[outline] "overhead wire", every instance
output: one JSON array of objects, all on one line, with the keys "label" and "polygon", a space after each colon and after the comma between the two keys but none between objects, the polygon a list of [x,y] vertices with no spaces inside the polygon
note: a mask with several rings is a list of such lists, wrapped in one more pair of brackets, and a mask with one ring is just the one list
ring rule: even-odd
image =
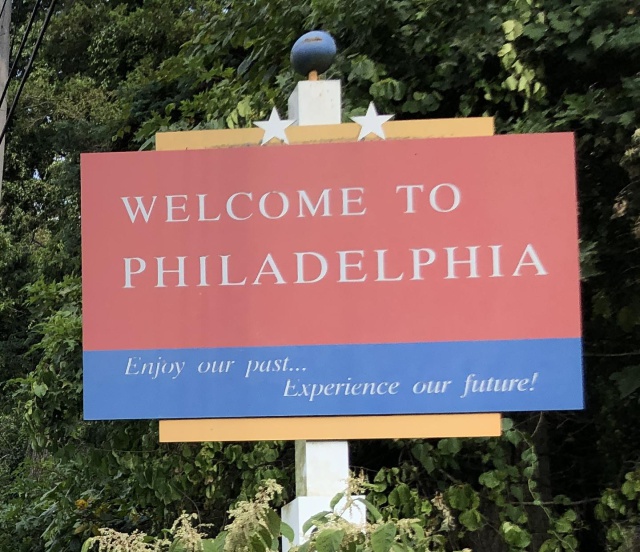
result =
[{"label": "overhead wire", "polygon": [[35,58],[42,42],[56,4],[56,0],[52,0],[47,11],[39,34],[26,67],[22,76],[17,90],[7,114],[6,120],[0,136],[0,143],[2,143],[16,106],[19,100],[31,70]]},{"label": "overhead wire", "polygon": [[[0,20],[1,22],[7,3],[8,0],[4,0],[2,6],[0,10]],[[8,65],[9,64],[11,48],[11,37],[9,37],[10,46],[9,47],[9,59],[6,60],[6,65]],[[10,77],[8,75],[4,90],[3,91],[3,97],[6,90],[8,86]],[[7,29],[8,33],[10,29]],[[2,101],[0,101],[1,105]]]},{"label": "overhead wire", "polygon": [[1,18],[3,14],[8,0],[4,0],[2,6],[0,10],[0,18]]},{"label": "overhead wire", "polygon": [[[11,79],[14,75],[18,62],[22,56],[23,51],[32,27],[36,17],[37,12],[43,0],[37,0],[32,11],[31,15],[21,41],[20,45],[9,70],[7,80],[0,96],[0,105],[2,105],[8,90]],[[1,11],[0,16],[1,18]]]}]

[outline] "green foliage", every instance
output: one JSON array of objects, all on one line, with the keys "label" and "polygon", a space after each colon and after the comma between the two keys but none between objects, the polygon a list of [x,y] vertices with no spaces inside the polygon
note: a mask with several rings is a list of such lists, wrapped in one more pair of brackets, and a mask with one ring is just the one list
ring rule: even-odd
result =
[{"label": "green foliage", "polygon": [[279,538],[285,537],[293,541],[293,533],[290,527],[280,521],[280,516],[269,506],[275,496],[284,490],[273,480],[267,480],[257,491],[256,495],[253,499],[240,501],[228,512],[233,521],[213,539],[207,539],[202,531],[204,526],[194,527],[192,520],[197,518],[196,514],[188,515],[184,513],[177,518],[170,529],[163,530],[164,537],[153,537],[138,531],[129,534],[109,529],[99,530],[97,535],[86,540],[82,546],[81,552],[89,552],[93,550],[100,552],[199,552],[265,552],[269,550],[278,550]]},{"label": "green foliage", "polygon": [[609,527],[606,534],[607,543],[611,551],[625,552],[633,550],[637,544],[637,527],[640,520],[640,470],[636,469],[625,475],[624,482],[619,489],[606,489],[594,510],[595,515],[598,520],[606,523]]},{"label": "green foliage", "polygon": [[[182,511],[199,512],[205,533],[217,533],[228,525],[228,507],[255,495],[262,481],[275,478],[285,487],[274,506],[292,497],[293,446],[286,443],[159,445],[156,422],[82,422],[79,156],[84,151],[152,149],[157,130],[248,127],[276,105],[282,111],[296,80],[288,60],[290,47],[300,34],[313,28],[324,28],[335,36],[340,51],[328,77],[342,79],[344,118],[363,113],[370,101],[400,119],[491,115],[499,132],[576,132],[588,411],[506,419],[503,439],[353,442],[352,461],[370,474],[365,503],[372,525],[358,536],[324,516],[310,546],[321,550],[415,550],[538,551],[629,549],[638,512],[636,484],[640,445],[635,423],[639,415],[640,269],[637,258],[640,229],[640,112],[640,22],[636,4],[628,0],[505,0],[501,2],[436,0],[338,0],[237,2],[168,0],[94,2],[94,0],[60,1],[9,132],[0,231],[0,551],[78,551],[86,539],[105,529],[159,535]],[[244,544],[269,549],[281,528],[269,513]],[[14,10],[14,36],[20,36],[34,2],[23,2]],[[226,545],[223,537],[215,544],[204,541],[207,552]]]},{"label": "green foliage", "polygon": [[[440,550],[455,550],[467,547],[475,550],[492,535],[494,549],[514,551],[530,549],[533,538],[531,518],[544,518],[545,533],[536,535],[537,549],[552,550],[578,550],[574,534],[580,525],[577,513],[561,495],[547,502],[539,490],[539,458],[530,437],[517,428],[510,419],[505,419],[503,424],[504,436],[499,439],[466,440],[452,439],[441,440],[435,448],[430,442],[409,442],[402,444],[419,463],[419,467],[409,460],[398,467],[380,470],[371,483],[366,485],[369,490],[368,499],[380,513],[380,520],[385,521],[407,518],[415,520],[427,536],[438,539]],[[461,468],[459,461],[463,458],[478,473],[475,480],[457,480]]]}]

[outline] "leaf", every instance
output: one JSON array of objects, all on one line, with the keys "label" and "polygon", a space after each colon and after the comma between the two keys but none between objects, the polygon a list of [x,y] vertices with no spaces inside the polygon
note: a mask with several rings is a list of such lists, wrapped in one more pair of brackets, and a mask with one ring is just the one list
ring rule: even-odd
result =
[{"label": "leaf", "polygon": [[572,30],[575,23],[569,18],[561,18],[555,15],[550,14],[549,19],[550,24],[552,28],[560,33],[568,33]]},{"label": "leaf", "polygon": [[516,446],[520,444],[522,441],[523,437],[521,432],[514,429],[503,432],[504,433],[504,437],[512,444]]},{"label": "leaf", "polygon": [[515,20],[508,20],[502,23],[502,27],[506,38],[511,41],[516,40],[523,32],[523,25],[519,21]]},{"label": "leaf", "polygon": [[416,536],[419,541],[425,538],[425,532],[422,526],[418,523],[412,523],[411,526]]},{"label": "leaf", "polygon": [[203,552],[223,552],[224,548],[224,543],[226,539],[226,532],[222,532],[214,539],[202,539]]},{"label": "leaf", "polygon": [[332,499],[330,503],[330,509],[333,510],[342,499],[343,498],[345,493],[341,491],[341,493],[336,494]]},{"label": "leaf", "polygon": [[283,522],[281,522],[280,529],[282,536],[285,538],[291,543],[295,540],[295,535],[293,529],[287,524]]},{"label": "leaf", "polygon": [[555,527],[557,532],[567,534],[573,532],[573,524],[577,519],[577,513],[573,510],[567,510],[563,516],[556,521]]},{"label": "leaf", "polygon": [[477,492],[469,485],[465,483],[465,485],[460,486],[460,492],[457,497],[459,506],[457,509],[461,510],[469,508],[477,508],[480,503],[480,498]]},{"label": "leaf", "polygon": [[333,513],[330,511],[323,511],[313,516],[308,520],[304,523],[302,529],[303,533],[307,533],[312,527],[316,526],[321,525],[323,521],[326,521],[327,517]]},{"label": "leaf", "polygon": [[555,524],[555,530],[559,533],[570,533],[572,530],[572,525],[569,521],[562,518],[558,520],[557,520]]},{"label": "leaf", "polygon": [[[619,124],[623,127],[632,128],[632,126],[636,120],[636,111],[627,111],[619,115],[618,120]],[[636,315],[635,325],[638,323],[638,316]]]},{"label": "leaf", "polygon": [[510,43],[505,43],[500,49],[498,52],[498,57],[503,57],[507,55],[509,53],[513,51],[513,45]]},{"label": "leaf", "polygon": [[34,383],[32,388],[35,395],[40,398],[44,396],[46,393],[48,389],[47,385],[43,383]]},{"label": "leaf", "polygon": [[519,502],[523,502],[524,500],[524,496],[523,489],[519,486],[517,486],[511,485],[510,489],[512,494]]},{"label": "leaf", "polygon": [[534,41],[541,41],[547,32],[547,28],[546,25],[538,23],[531,23],[524,26],[523,30],[523,34]]},{"label": "leaf", "polygon": [[173,541],[173,543],[169,546],[169,552],[186,552],[186,548],[184,544],[182,543],[180,539]]},{"label": "leaf", "polygon": [[460,514],[459,519],[460,523],[469,530],[474,531],[478,530],[482,525],[482,517],[479,511],[475,509],[471,509],[465,511]]},{"label": "leaf", "polygon": [[375,63],[370,59],[365,56],[357,56],[352,63],[351,71],[348,76],[348,81],[357,80],[361,80],[375,82],[379,80],[379,74]]},{"label": "leaf", "polygon": [[502,431],[505,432],[510,430],[513,428],[514,424],[512,419],[505,417],[504,416],[501,423],[502,427]]},{"label": "leaf", "polygon": [[[414,457],[420,462],[429,475],[435,470],[435,463],[431,454],[433,449],[429,445],[418,443],[411,450]],[[376,475],[377,480],[378,475]]]},{"label": "leaf", "polygon": [[538,461],[537,460],[537,456],[533,447],[529,447],[522,452],[521,457],[523,461],[524,462],[528,464],[533,464]]},{"label": "leaf", "polygon": [[249,539],[252,551],[259,552],[266,552],[269,548],[267,544],[259,534],[255,533],[250,535]]},{"label": "leaf", "polygon": [[589,42],[596,50],[601,48],[605,43],[609,34],[609,33],[601,29],[595,29],[592,33],[589,39]]},{"label": "leaf", "polygon": [[272,535],[277,536],[280,534],[280,529],[282,521],[280,517],[277,512],[272,509],[268,509],[266,516],[266,523],[268,528]]},{"label": "leaf", "polygon": [[386,490],[387,486],[388,485],[384,482],[380,482],[376,483],[373,483],[369,484],[369,487],[373,492],[380,493]]},{"label": "leaf", "polygon": [[628,366],[611,376],[611,379],[616,382],[620,394],[622,398],[626,398],[635,392],[640,388],[640,366],[636,365]]},{"label": "leaf", "polygon": [[73,532],[74,535],[78,535],[85,532],[89,527],[89,524],[85,523],[82,523],[76,527]]},{"label": "leaf", "polygon": [[523,508],[512,504],[507,503],[505,506],[505,511],[506,517],[515,523],[525,524],[527,520],[526,514]]},{"label": "leaf", "polygon": [[462,447],[462,443],[460,439],[454,438],[447,438],[445,439],[441,439],[438,443],[438,448],[441,452],[446,453],[453,455],[457,454],[461,451]]},{"label": "leaf", "polygon": [[490,471],[484,473],[480,475],[479,480],[480,484],[481,484],[488,488],[493,489],[501,485],[501,481],[498,478],[495,471]]},{"label": "leaf", "polygon": [[518,85],[518,79],[513,75],[511,75],[504,81],[507,87],[510,91],[514,91],[517,89]]},{"label": "leaf", "polygon": [[378,509],[372,504],[368,501],[364,499],[362,501],[374,520],[376,522],[382,519],[382,515]]},{"label": "leaf", "polygon": [[395,525],[392,523],[387,523],[376,528],[371,535],[371,545],[373,552],[389,552],[391,546],[393,542],[397,531]]},{"label": "leaf", "polygon": [[374,83],[370,86],[369,92],[374,99],[380,98],[386,100],[394,100],[398,101],[403,98],[407,87],[402,83],[394,79],[386,78]]},{"label": "leaf", "polygon": [[407,506],[411,506],[412,496],[412,491],[406,483],[401,483],[397,488],[398,494],[402,505]]},{"label": "leaf", "polygon": [[266,549],[270,549],[273,542],[279,535],[279,530],[273,535],[270,530],[267,526],[262,523],[260,523],[258,527],[257,532],[260,537],[262,541],[265,545]]},{"label": "leaf", "polygon": [[237,72],[238,72],[238,76],[241,76],[245,74],[248,70],[253,62],[253,60],[252,56],[247,56],[240,64],[238,67]]},{"label": "leaf", "polygon": [[316,538],[316,546],[317,552],[339,552],[341,544],[345,534],[344,529],[326,528],[319,532]]},{"label": "leaf", "polygon": [[629,306],[625,306],[620,309],[617,317],[617,321],[619,325],[625,332],[630,333],[634,328],[637,324],[639,320],[637,314],[633,308]]},{"label": "leaf", "polygon": [[457,486],[452,486],[447,490],[446,495],[449,505],[453,508],[459,510],[463,510],[469,507],[469,498],[465,490],[466,486],[462,485],[455,485]]},{"label": "leaf", "polygon": [[501,531],[507,544],[520,548],[525,548],[530,544],[531,540],[530,534],[519,526],[509,522],[504,521],[501,526]]}]

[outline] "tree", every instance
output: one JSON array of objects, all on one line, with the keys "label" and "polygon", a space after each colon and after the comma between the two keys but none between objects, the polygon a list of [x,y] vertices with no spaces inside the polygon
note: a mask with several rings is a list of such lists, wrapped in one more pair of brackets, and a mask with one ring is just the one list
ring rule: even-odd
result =
[{"label": "tree", "polygon": [[[353,462],[371,474],[370,500],[385,519],[415,516],[428,523],[448,523],[446,549],[471,545],[476,550],[601,550],[608,535],[612,547],[624,545],[628,534],[610,530],[636,520],[634,472],[640,448],[633,421],[639,415],[637,352],[639,321],[637,145],[632,136],[638,126],[640,31],[635,3],[628,0],[506,0],[500,2],[420,0],[208,1],[99,2],[80,0],[59,4],[10,129],[5,194],[0,223],[0,374],[4,382],[1,424],[17,438],[2,444],[0,475],[8,483],[0,493],[0,544],[14,550],[74,550],[99,527],[152,532],[169,525],[182,509],[199,512],[203,519],[222,527],[229,503],[250,496],[261,480],[272,477],[285,484],[284,501],[291,496],[292,447],[285,443],[158,445],[156,423],[85,423],[81,421],[81,327],[79,205],[79,153],[152,148],[156,131],[247,126],[266,117],[273,104],[281,109],[296,80],[287,60],[292,43],[306,30],[323,27],[335,36],[340,54],[328,76],[344,81],[344,117],[363,113],[369,101],[399,118],[495,115],[498,133],[572,130],[577,134],[587,396],[588,412],[514,416],[501,440],[353,442]],[[28,1],[15,16],[15,35],[20,37],[30,5]],[[604,506],[593,509],[601,494]]]}]

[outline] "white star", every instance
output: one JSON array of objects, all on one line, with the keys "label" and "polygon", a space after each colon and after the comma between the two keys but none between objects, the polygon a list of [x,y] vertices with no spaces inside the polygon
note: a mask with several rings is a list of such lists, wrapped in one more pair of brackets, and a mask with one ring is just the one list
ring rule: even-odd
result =
[{"label": "white star", "polygon": [[261,143],[263,145],[270,141],[273,137],[283,141],[284,143],[289,144],[286,134],[285,129],[294,123],[294,120],[281,120],[276,108],[274,107],[271,113],[268,121],[258,121],[253,123],[265,131]]},{"label": "white star", "polygon": [[351,117],[352,120],[361,126],[360,132],[358,138],[358,142],[367,136],[372,133],[385,140],[386,138],[382,125],[386,122],[393,118],[393,115],[378,115],[374,103],[370,102],[365,116],[361,116]]}]

